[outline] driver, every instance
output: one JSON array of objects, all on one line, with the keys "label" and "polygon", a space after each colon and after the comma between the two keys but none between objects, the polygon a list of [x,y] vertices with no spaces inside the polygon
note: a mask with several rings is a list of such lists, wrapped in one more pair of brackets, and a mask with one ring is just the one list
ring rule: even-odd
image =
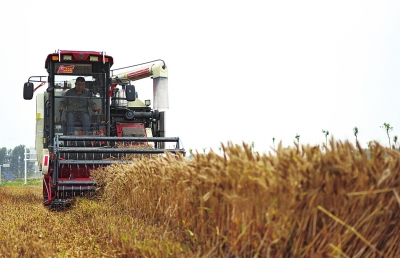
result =
[{"label": "driver", "polygon": [[91,123],[89,115],[89,107],[94,111],[99,111],[102,109],[96,106],[96,104],[93,100],[89,98],[90,96],[89,92],[85,91],[85,81],[84,77],[77,77],[75,84],[75,88],[70,89],[66,93],[67,98],[60,102],[60,106],[59,111],[63,112],[66,107],[67,111],[66,115],[67,121],[67,135],[73,135],[74,131],[74,124],[75,120],[81,121],[83,126],[83,134],[86,135],[90,134],[90,127]]}]

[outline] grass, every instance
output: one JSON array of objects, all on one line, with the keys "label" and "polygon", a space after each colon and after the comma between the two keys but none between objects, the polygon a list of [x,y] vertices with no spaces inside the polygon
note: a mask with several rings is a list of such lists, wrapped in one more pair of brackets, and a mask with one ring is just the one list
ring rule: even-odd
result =
[{"label": "grass", "polygon": [[[1,187],[18,186],[24,186],[25,184],[25,183],[24,179],[6,180],[3,179],[2,182]],[[42,178],[30,178],[32,179],[27,179],[27,181],[26,185],[31,186],[41,186],[42,184]]]}]

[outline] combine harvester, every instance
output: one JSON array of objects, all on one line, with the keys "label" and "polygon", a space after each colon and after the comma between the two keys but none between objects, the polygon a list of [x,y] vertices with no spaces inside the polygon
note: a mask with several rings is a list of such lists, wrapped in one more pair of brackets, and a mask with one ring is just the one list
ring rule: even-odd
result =
[{"label": "combine harvester", "polygon": [[[112,70],[113,57],[101,52],[60,50],[47,56],[45,66],[48,76],[31,76],[24,85],[23,94],[24,99],[28,100],[32,99],[35,91],[47,83],[45,92],[36,94],[36,148],[39,168],[43,175],[43,189],[44,205],[53,208],[68,206],[75,197],[80,196],[88,197],[92,196],[96,188],[95,183],[90,176],[91,171],[115,163],[133,162],[126,155],[160,155],[166,152],[185,154],[185,150],[180,147],[180,141],[178,137],[165,137],[165,111],[168,107],[168,70],[164,61],[158,60]],[[75,87],[77,77],[83,77],[85,81],[84,94],[78,97],[94,103],[98,110],[88,108],[90,123],[90,130],[84,133],[84,128],[81,120],[74,120],[70,125],[67,132],[67,119],[68,107],[61,109],[67,98],[73,98],[65,94],[68,90]],[[153,79],[153,109],[150,100],[141,101],[137,97],[135,87],[131,82],[149,77]],[[166,149],[166,143],[170,143],[174,147]],[[117,70],[126,72],[114,74]],[[38,84],[35,88],[34,83]]]}]

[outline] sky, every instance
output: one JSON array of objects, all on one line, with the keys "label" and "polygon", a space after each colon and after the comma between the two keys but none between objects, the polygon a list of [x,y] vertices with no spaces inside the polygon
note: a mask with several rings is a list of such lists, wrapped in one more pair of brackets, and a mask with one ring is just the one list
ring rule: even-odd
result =
[{"label": "sky", "polygon": [[[47,74],[44,68],[45,57],[56,50],[104,51],[115,58],[113,69],[159,59],[164,60],[168,66],[169,106],[167,113],[167,136],[179,137],[185,149],[218,151],[218,147],[229,142],[241,144],[254,142],[255,150],[261,152],[271,151],[275,137],[275,144],[281,141],[284,146],[293,146],[298,133],[300,144],[320,145],[325,142],[324,129],[329,131],[328,139],[355,141],[353,127],[359,128],[358,139],[363,148],[372,140],[388,146],[388,136],[381,126],[388,122],[393,129],[389,137],[400,136],[400,86],[400,1],[324,1],[316,0],[294,1],[210,1],[119,1],[26,1],[17,0],[0,2],[0,31],[1,39],[0,72],[2,79],[0,99],[1,116],[0,135],[0,147],[13,148],[18,145],[35,146],[35,98],[29,101],[23,99],[23,85],[30,76]],[[140,99],[152,99],[152,81],[148,78],[134,82]]]}]

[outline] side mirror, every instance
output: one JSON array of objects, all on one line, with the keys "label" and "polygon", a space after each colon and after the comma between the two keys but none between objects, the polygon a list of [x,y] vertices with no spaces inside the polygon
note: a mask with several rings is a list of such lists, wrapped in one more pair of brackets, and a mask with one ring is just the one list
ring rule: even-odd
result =
[{"label": "side mirror", "polygon": [[24,82],[23,94],[23,98],[26,100],[31,100],[33,97],[34,90],[34,86],[33,83],[27,82],[25,84]]},{"label": "side mirror", "polygon": [[134,85],[126,85],[126,100],[129,101],[134,101],[136,100],[136,96],[135,87]]}]

